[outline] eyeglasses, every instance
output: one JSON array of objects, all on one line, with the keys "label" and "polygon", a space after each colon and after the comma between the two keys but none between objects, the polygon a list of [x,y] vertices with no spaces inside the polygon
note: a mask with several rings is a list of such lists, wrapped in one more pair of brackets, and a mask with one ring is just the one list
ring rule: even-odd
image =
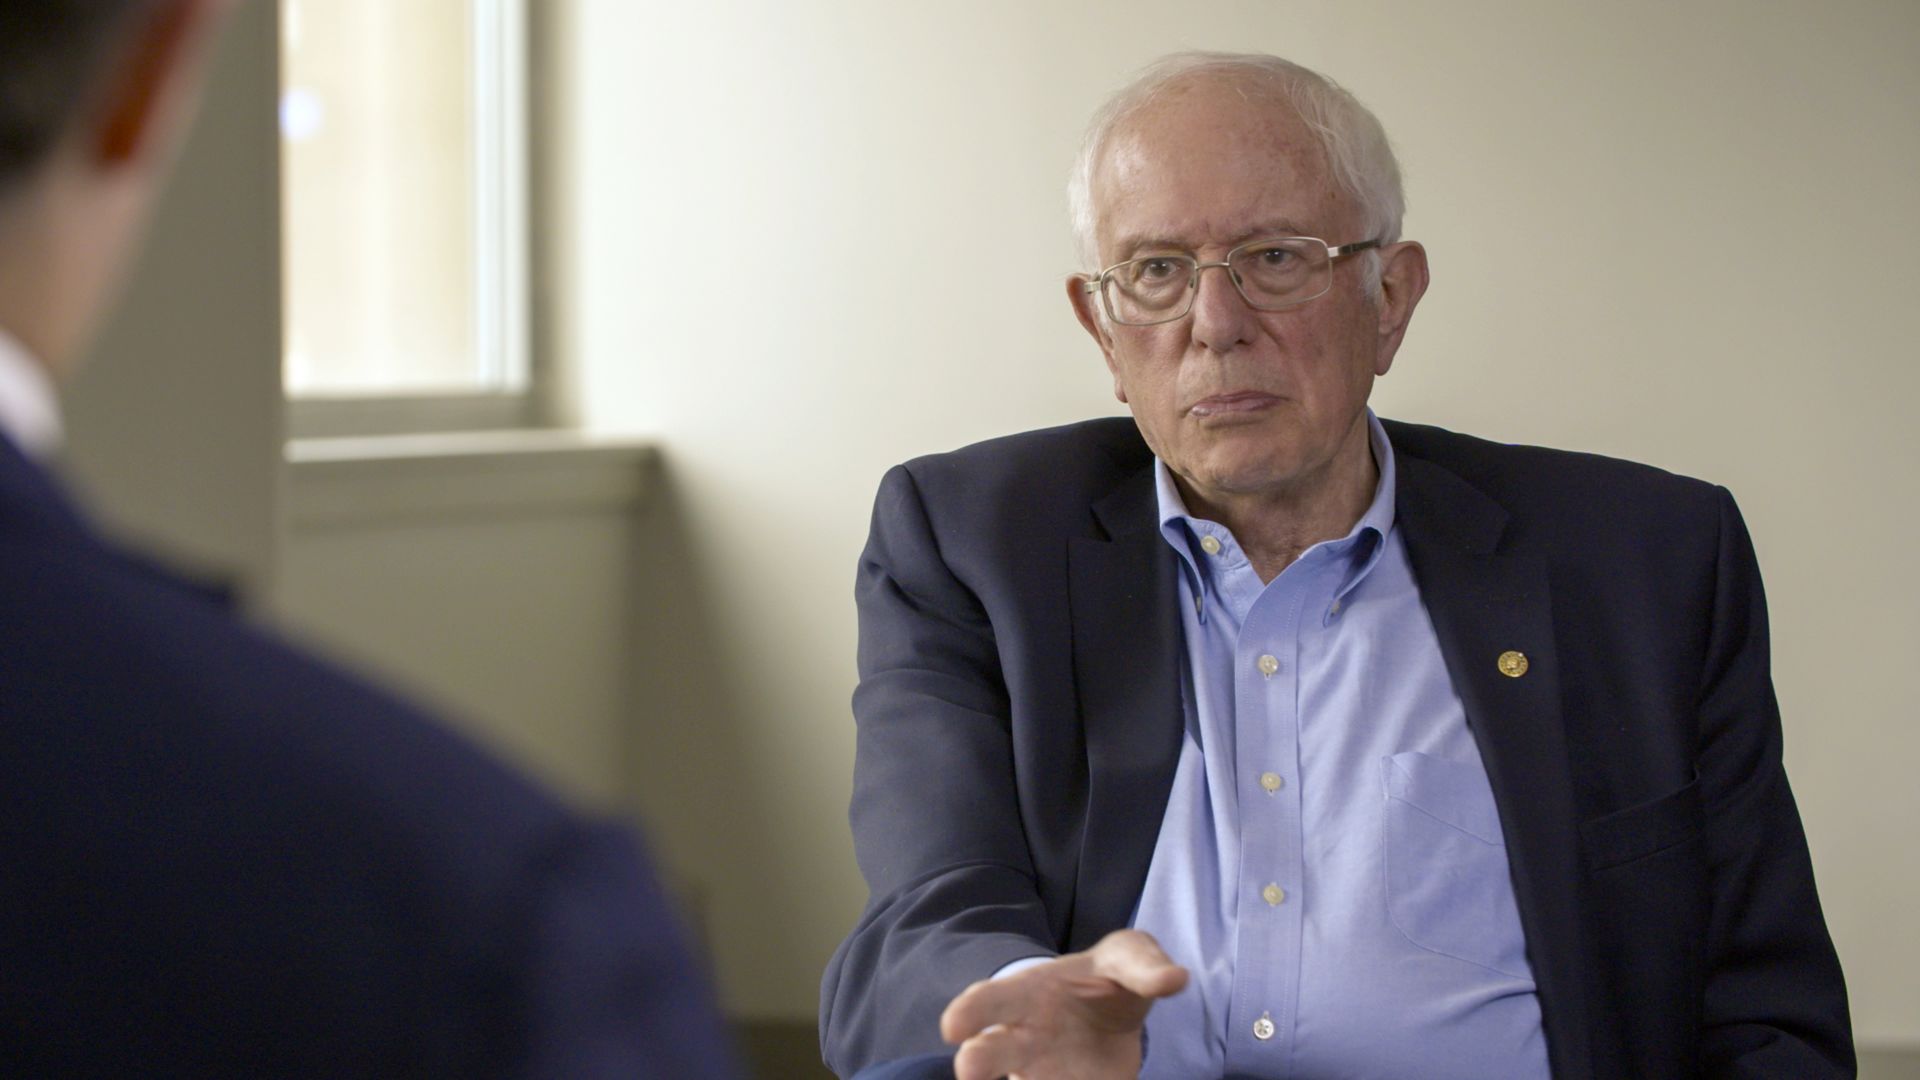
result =
[{"label": "eyeglasses", "polygon": [[1171,254],[1144,256],[1113,265],[1082,284],[1087,293],[1099,293],[1109,317],[1117,323],[1136,327],[1178,320],[1191,310],[1203,269],[1224,267],[1235,287],[1251,308],[1263,311],[1281,310],[1311,301],[1331,290],[1333,260],[1381,246],[1377,238],[1336,247],[1314,237],[1282,237],[1254,241],[1231,249],[1222,261],[1202,263],[1190,255]]}]

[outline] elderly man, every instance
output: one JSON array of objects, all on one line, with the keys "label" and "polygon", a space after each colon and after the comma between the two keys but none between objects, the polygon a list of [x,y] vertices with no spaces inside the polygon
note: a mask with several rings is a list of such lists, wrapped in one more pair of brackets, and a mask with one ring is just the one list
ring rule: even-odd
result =
[{"label": "elderly man", "polygon": [[0,0],[0,1032],[0,1076],[726,1078],[735,1070],[702,978],[680,941],[665,898],[625,831],[581,820],[532,784],[408,706],[312,661],[240,621],[213,599],[117,549],[91,529],[46,467],[61,438],[55,394],[131,254],[180,137],[225,3],[220,0]]},{"label": "elderly man", "polygon": [[859,575],[859,741],[851,824],[872,900],[825,975],[821,1036],[834,1068],[932,1076],[914,1056],[954,1042],[961,1079],[1134,1076],[1195,1077],[1841,1076],[1853,1071],[1845,996],[1782,761],[1759,579],[1743,523],[1725,490],[1624,462],[1489,442],[1375,418],[1366,405],[1374,379],[1387,373],[1429,279],[1424,249],[1402,239],[1399,172],[1378,121],[1326,78],[1274,57],[1192,54],[1168,58],[1118,95],[1094,120],[1071,189],[1087,273],[1068,280],[1068,297],[1133,414],[993,441],[897,467],[883,481]]}]

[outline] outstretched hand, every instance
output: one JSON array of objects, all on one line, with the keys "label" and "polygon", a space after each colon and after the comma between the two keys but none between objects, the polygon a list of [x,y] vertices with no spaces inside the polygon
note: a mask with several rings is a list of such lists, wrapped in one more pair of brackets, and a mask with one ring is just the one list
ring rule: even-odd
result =
[{"label": "outstretched hand", "polygon": [[1149,934],[1125,929],[1106,936],[1087,951],[1063,956],[1001,979],[974,983],[951,1002],[940,1019],[943,1039],[961,1045],[953,1064],[957,1080],[1136,1080],[1142,1063],[1142,1030],[1153,1001],[1179,992],[1187,985],[1188,970],[1172,962]]}]

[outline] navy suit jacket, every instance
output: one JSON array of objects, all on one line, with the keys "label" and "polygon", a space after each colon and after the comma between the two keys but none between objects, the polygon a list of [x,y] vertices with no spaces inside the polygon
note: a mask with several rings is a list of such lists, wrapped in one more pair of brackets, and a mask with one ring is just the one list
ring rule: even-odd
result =
[{"label": "navy suit jacket", "polygon": [[734,1075],[702,977],[683,948],[663,896],[625,831],[583,822],[522,778],[407,706],[316,663],[236,620],[217,602],[101,542],[42,470],[0,437],[0,1074],[11,1076],[721,1077]]},{"label": "navy suit jacket", "polygon": [[[1854,1069],[1844,984],[1819,908],[1801,825],[1784,773],[1759,576],[1745,527],[1725,490],[1622,461],[1479,441],[1433,428],[1386,423],[1398,462],[1397,523],[1496,796],[1556,1077],[1843,1076]],[[820,1025],[826,1061],[841,1073],[939,1048],[937,1016],[958,991],[1019,956],[1083,949],[1128,922],[1148,869],[1176,764],[1182,724],[1175,556],[1157,531],[1150,452],[1124,417],[1020,435],[908,463],[883,480],[857,582],[860,623],[857,756],[851,816],[856,852],[872,898],[825,974]],[[1530,659],[1523,677],[1503,675],[1497,660],[1511,649]]]}]

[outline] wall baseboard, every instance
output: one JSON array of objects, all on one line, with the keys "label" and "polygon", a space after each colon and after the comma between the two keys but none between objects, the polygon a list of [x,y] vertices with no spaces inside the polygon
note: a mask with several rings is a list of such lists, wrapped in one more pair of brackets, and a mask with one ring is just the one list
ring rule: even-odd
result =
[{"label": "wall baseboard", "polygon": [[1858,1047],[1860,1080],[1920,1080],[1920,1044],[1878,1044]]},{"label": "wall baseboard", "polygon": [[751,1019],[735,1019],[732,1026],[738,1048],[749,1078],[753,1080],[834,1080],[833,1075],[822,1062],[819,1047],[818,1029],[814,1021],[765,1018]]}]

